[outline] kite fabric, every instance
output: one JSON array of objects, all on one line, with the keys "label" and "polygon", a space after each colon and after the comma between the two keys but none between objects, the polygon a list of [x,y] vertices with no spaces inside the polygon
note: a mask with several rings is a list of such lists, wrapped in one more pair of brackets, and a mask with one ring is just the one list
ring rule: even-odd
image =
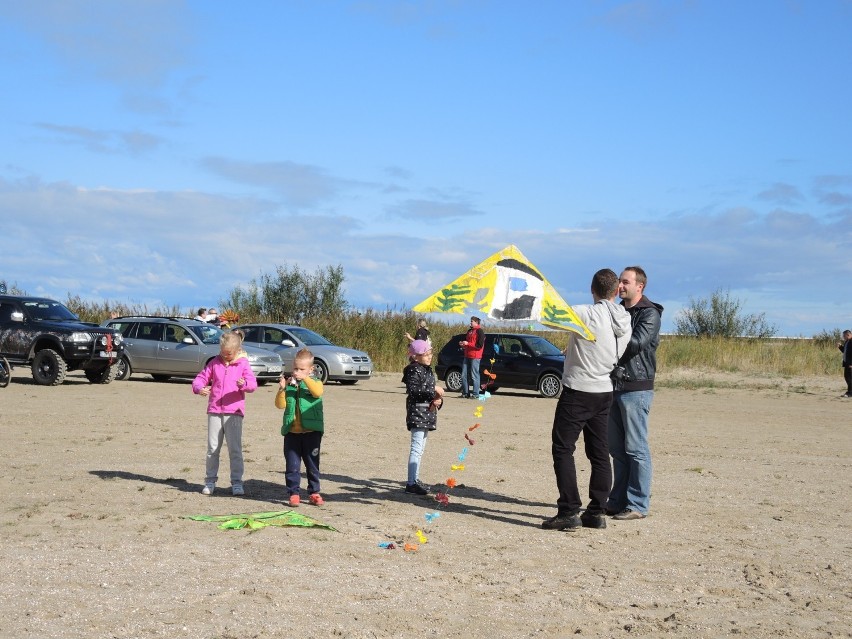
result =
[{"label": "kite fabric", "polygon": [[484,260],[431,296],[414,306],[412,310],[418,313],[482,314],[494,320],[509,321],[536,321],[548,327],[573,332],[590,341],[595,341],[594,336],[560,295],[531,262],[512,244]]},{"label": "kite fabric", "polygon": [[247,528],[255,530],[269,526],[288,526],[317,527],[335,531],[337,530],[331,526],[320,523],[310,517],[289,510],[287,511],[280,511],[214,516],[200,515],[183,517],[195,521],[221,522],[218,527],[222,530]]}]

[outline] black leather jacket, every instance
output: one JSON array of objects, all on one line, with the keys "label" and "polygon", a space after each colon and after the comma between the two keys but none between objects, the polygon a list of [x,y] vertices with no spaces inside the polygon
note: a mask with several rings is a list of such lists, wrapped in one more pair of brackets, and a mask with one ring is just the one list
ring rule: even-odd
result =
[{"label": "black leather jacket", "polygon": [[624,391],[653,390],[656,370],[656,350],[659,344],[659,336],[661,325],[662,306],[651,301],[643,295],[639,302],[632,307],[626,309],[631,317],[632,335],[627,347],[618,363],[626,369],[630,381],[623,381],[616,386],[615,390]]}]

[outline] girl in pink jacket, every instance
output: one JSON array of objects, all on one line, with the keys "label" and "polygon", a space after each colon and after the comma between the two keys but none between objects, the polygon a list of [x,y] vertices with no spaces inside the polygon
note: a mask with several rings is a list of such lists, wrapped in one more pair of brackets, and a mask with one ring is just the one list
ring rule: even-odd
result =
[{"label": "girl in pink jacket", "polygon": [[232,495],[244,496],[243,478],[244,466],[241,441],[243,420],[245,409],[245,393],[254,391],[257,387],[257,382],[247,359],[242,352],[242,344],[239,335],[229,332],[222,335],[219,356],[210,361],[194,379],[192,389],[194,393],[208,397],[208,428],[205,485],[201,492],[205,495],[213,495],[218,477],[219,462],[223,439],[227,444],[230,460]]}]

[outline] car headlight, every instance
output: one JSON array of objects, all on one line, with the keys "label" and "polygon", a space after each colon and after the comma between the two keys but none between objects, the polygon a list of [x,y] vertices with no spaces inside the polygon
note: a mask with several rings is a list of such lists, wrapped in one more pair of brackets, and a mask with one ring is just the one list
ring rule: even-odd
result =
[{"label": "car headlight", "polygon": [[257,355],[253,354],[249,354],[247,355],[249,363],[257,363],[259,359]]},{"label": "car headlight", "polygon": [[82,343],[91,342],[93,339],[91,334],[87,332],[74,332],[69,336],[70,341],[76,343]]},{"label": "car headlight", "polygon": [[339,353],[337,354],[339,359],[342,363],[352,363],[353,361],[352,357],[350,355],[343,353]]},{"label": "car headlight", "polygon": [[123,343],[123,335],[119,334],[117,334],[113,336],[113,344],[118,345],[122,343]]}]

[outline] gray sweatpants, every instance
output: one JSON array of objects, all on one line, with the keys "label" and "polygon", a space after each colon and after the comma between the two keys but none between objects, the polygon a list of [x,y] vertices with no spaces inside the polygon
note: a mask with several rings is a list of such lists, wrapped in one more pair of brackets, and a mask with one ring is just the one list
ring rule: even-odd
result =
[{"label": "gray sweatpants", "polygon": [[215,484],[218,478],[220,455],[224,439],[227,445],[230,461],[231,486],[237,486],[242,485],[244,468],[241,439],[242,435],[243,416],[238,414],[208,414],[208,429],[205,484]]}]

